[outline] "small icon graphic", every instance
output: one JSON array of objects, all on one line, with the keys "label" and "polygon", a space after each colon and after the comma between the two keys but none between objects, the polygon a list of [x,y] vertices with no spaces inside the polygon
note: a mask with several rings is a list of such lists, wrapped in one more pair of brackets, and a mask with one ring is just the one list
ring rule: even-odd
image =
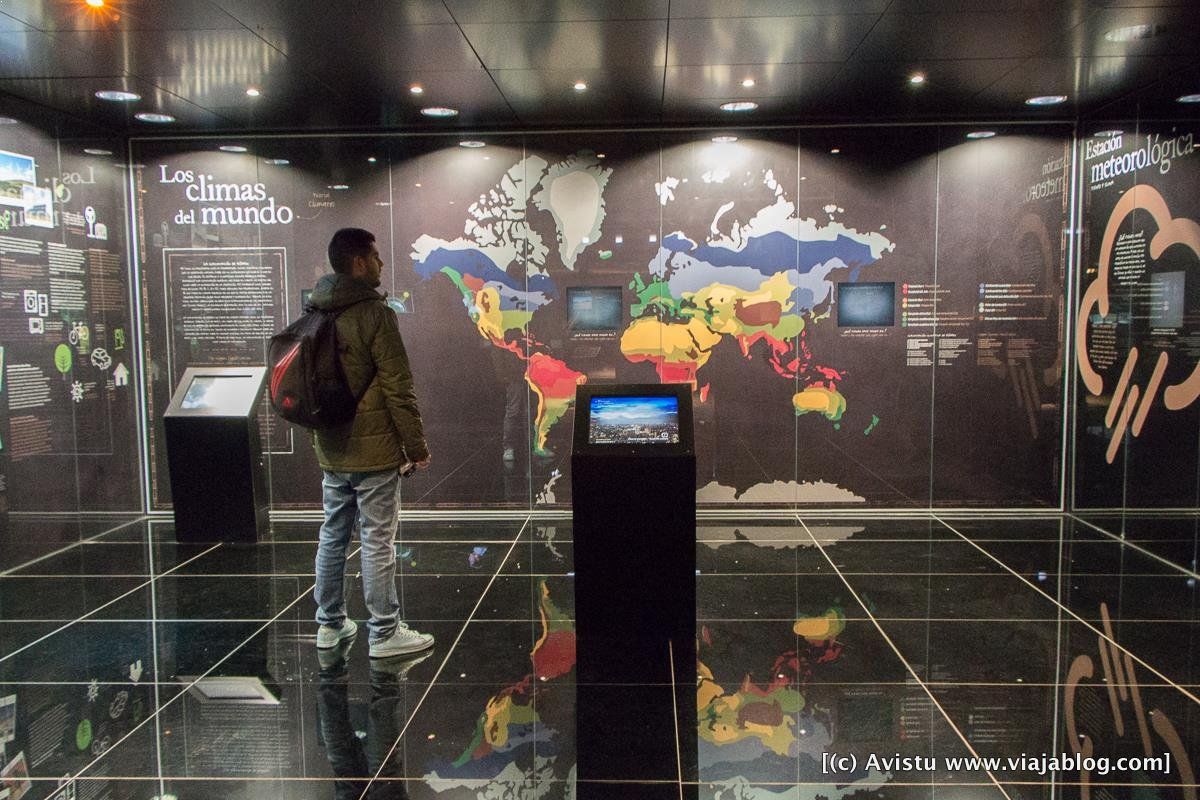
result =
[{"label": "small icon graphic", "polygon": [[55,365],[59,372],[65,375],[71,371],[73,362],[73,357],[71,348],[67,345],[63,344],[59,344],[55,349],[54,358]]},{"label": "small icon graphic", "polygon": [[83,751],[87,750],[93,739],[93,732],[90,720],[84,719],[78,723],[75,736],[76,746],[78,750]]},{"label": "small icon graphic", "polygon": [[114,382],[115,386],[124,386],[128,385],[128,379],[129,371],[123,363],[118,363],[113,373]]},{"label": "small icon graphic", "polygon": [[70,395],[73,402],[77,403],[81,403],[84,397],[84,390],[80,381],[74,381],[70,389]]},{"label": "small icon graphic", "polygon": [[97,222],[97,214],[93,206],[87,206],[84,211],[85,220],[87,224],[86,237],[101,240],[107,240],[107,226],[103,223]]},{"label": "small icon graphic", "polygon": [[124,712],[129,699],[129,692],[126,690],[121,690],[116,696],[110,704],[109,709],[109,714],[110,718],[115,719],[119,718]]},{"label": "small icon graphic", "polygon": [[68,339],[71,344],[83,347],[86,347],[90,340],[90,331],[85,323],[81,322],[73,322],[70,332],[68,334]]},{"label": "small icon graphic", "polygon": [[131,681],[135,684],[139,682],[143,672],[143,665],[140,659],[129,666],[129,674]]},{"label": "small icon graphic", "polygon": [[92,351],[90,358],[91,364],[95,367],[101,370],[106,370],[112,366],[112,359],[104,348],[97,348]]}]

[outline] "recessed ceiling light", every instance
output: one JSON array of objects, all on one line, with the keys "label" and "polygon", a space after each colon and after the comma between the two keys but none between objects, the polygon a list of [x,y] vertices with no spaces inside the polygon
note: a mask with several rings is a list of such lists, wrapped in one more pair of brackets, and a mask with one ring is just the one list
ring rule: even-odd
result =
[{"label": "recessed ceiling light", "polygon": [[0,116],[0,125],[11,125],[18,124],[18,120],[11,117],[4,116]]},{"label": "recessed ceiling light", "polygon": [[991,138],[996,135],[996,131],[984,130],[977,131],[973,131],[966,134],[966,138],[971,139],[982,139]]},{"label": "recessed ceiling light", "polygon": [[279,158],[269,158],[264,160],[265,164],[280,166],[289,165],[290,163],[289,159]]},{"label": "recessed ceiling light", "polygon": [[251,86],[246,89],[245,92],[246,95],[253,98],[261,96],[261,90],[255,87]]},{"label": "recessed ceiling light", "polygon": [[459,147],[470,148],[481,148],[486,146],[485,142],[477,140],[464,140],[459,142]]},{"label": "recessed ceiling light", "polygon": [[87,5],[93,8],[101,8],[104,4],[104,0],[86,0]]},{"label": "recessed ceiling light", "polygon": [[342,191],[347,190],[351,187],[346,184],[334,184],[328,186],[329,189],[337,191]]},{"label": "recessed ceiling light", "polygon": [[1026,105],[1041,106],[1047,106],[1060,104],[1066,102],[1068,96],[1060,95],[1047,95],[1045,96],[1037,96],[1029,98],[1024,101]]},{"label": "recessed ceiling light", "polygon": [[911,85],[923,85],[926,81],[926,77],[924,73],[916,72],[911,75],[908,80]]},{"label": "recessed ceiling light", "polygon": [[454,108],[433,106],[431,107],[422,108],[420,113],[428,117],[443,118],[453,117],[458,115],[458,110]]},{"label": "recessed ceiling light", "polygon": [[140,100],[141,96],[138,94],[121,90],[101,90],[94,93],[98,99],[115,102],[134,102]]},{"label": "recessed ceiling light", "polygon": [[150,123],[163,124],[175,122],[177,120],[173,116],[166,114],[154,112],[142,112],[135,114],[135,118],[141,121]]},{"label": "recessed ceiling light", "polygon": [[237,145],[223,145],[219,146],[219,150],[226,152],[237,153],[243,153],[247,152],[247,148],[245,146]]},{"label": "recessed ceiling light", "polygon": [[597,153],[596,156],[598,159],[602,159],[606,158],[606,154],[604,153]]},{"label": "recessed ceiling light", "polygon": [[745,88],[750,88],[755,86],[757,84],[753,78],[747,77],[740,84]]},{"label": "recessed ceiling light", "polygon": [[747,112],[752,111],[758,108],[758,103],[751,101],[737,101],[721,104],[720,109],[727,112]]},{"label": "recessed ceiling light", "polygon": [[409,90],[411,94],[418,95],[422,94],[424,90],[422,86],[418,84],[411,85]]},{"label": "recessed ceiling light", "polygon": [[90,155],[103,156],[109,156],[113,154],[111,150],[96,148],[84,148],[83,152]]},{"label": "recessed ceiling light", "polygon": [[731,135],[720,135],[712,138],[712,142],[717,143],[730,143],[738,141],[738,137]]},{"label": "recessed ceiling light", "polygon": [[1122,135],[1124,131],[1116,129],[1112,129],[1108,130],[1096,131],[1093,135],[1100,138],[1110,138]]},{"label": "recessed ceiling light", "polygon": [[1157,29],[1154,25],[1148,24],[1141,24],[1137,25],[1127,26],[1107,31],[1103,36],[1107,41],[1114,42],[1126,42],[1149,38],[1155,35]]},{"label": "recessed ceiling light", "polygon": [[830,153],[833,154],[840,154],[841,151],[840,148],[831,148]]},{"label": "recessed ceiling light", "polygon": [[573,85],[573,89],[577,92],[584,92],[587,88],[587,84],[581,80],[577,80]]},{"label": "recessed ceiling light", "polygon": [[377,162],[377,158],[373,156],[371,156],[367,158],[368,163],[375,163]]},{"label": "recessed ceiling light", "polygon": [[1200,103],[1200,94],[1187,94],[1176,98],[1176,101],[1180,103]]}]

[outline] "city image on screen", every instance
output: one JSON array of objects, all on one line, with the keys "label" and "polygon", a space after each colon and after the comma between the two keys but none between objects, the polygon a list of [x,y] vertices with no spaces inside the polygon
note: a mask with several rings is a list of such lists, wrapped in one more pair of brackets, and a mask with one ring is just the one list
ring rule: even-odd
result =
[{"label": "city image on screen", "polygon": [[588,443],[595,445],[677,444],[680,440],[678,399],[673,396],[594,396],[590,398]]},{"label": "city image on screen", "polygon": [[209,376],[198,375],[193,378],[180,405],[181,409],[213,411],[217,414],[243,414],[248,401],[245,393],[251,390],[246,381],[250,376],[235,375]]}]

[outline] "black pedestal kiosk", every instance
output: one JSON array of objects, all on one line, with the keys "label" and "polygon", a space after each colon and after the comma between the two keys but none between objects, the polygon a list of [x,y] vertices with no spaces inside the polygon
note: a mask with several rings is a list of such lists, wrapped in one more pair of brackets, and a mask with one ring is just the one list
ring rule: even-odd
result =
[{"label": "black pedestal kiosk", "polygon": [[[690,385],[584,385],[577,389],[572,467],[572,486],[577,644],[577,796],[582,799],[606,797],[680,797],[679,779],[683,778],[685,798],[697,795],[695,546],[695,466]],[[638,781],[672,781],[668,783],[632,783]]]},{"label": "black pedestal kiosk", "polygon": [[268,525],[268,504],[257,415],[266,367],[188,367],[163,417],[177,541],[185,542],[256,542],[265,536]]}]

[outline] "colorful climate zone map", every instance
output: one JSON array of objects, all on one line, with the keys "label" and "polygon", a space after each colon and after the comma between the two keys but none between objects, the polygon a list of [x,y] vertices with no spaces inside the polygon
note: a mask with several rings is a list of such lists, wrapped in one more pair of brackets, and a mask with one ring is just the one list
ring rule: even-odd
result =
[{"label": "colorful climate zone map", "polygon": [[[808,328],[830,318],[834,297],[833,272],[857,282],[860,273],[896,246],[878,231],[860,232],[835,220],[836,206],[826,206],[827,220],[802,219],[769,168],[758,176],[771,203],[752,210],[746,223],[735,220],[722,230],[720,222],[736,204],[722,204],[702,241],[680,230],[664,236],[644,273],[636,273],[628,286],[635,297],[628,326],[620,333],[620,351],[629,362],[650,362],[663,383],[691,383],[698,403],[707,402],[710,386],[703,371],[723,337],[735,339],[743,359],[762,351],[773,375],[801,387],[792,395],[790,411],[796,415],[821,414],[837,427],[849,402],[838,389],[846,370],[820,362],[808,344]],[[601,238],[606,214],[604,190],[613,171],[589,152],[580,152],[552,166],[536,155],[520,160],[469,209],[463,237],[450,241],[423,234],[411,245],[415,271],[422,279],[446,278],[458,289],[465,310],[480,336],[524,364],[524,379],[538,399],[534,421],[534,453],[544,453],[549,433],[571,407],[576,387],[589,379],[529,334],[529,323],[539,310],[560,298],[554,275],[574,270],[577,257]],[[557,252],[553,254],[529,220],[528,203],[551,214],[556,226]],[[665,206],[674,196],[659,183],[655,188]]]}]

